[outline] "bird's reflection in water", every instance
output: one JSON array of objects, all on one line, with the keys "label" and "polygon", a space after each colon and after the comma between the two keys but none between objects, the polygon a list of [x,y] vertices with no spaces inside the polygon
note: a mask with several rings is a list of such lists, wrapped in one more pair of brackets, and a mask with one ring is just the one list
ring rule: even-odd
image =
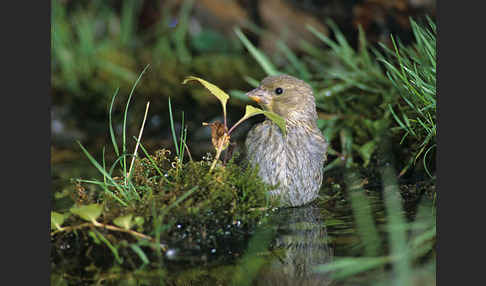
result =
[{"label": "bird's reflection in water", "polygon": [[333,251],[329,247],[327,242],[328,238],[326,228],[319,209],[311,204],[303,207],[280,209],[272,220],[277,232],[274,240],[271,246],[271,253],[270,262],[263,267],[254,281],[254,285],[328,285],[332,282],[329,273],[325,274],[316,273],[312,270],[315,266],[331,262],[333,257]]}]

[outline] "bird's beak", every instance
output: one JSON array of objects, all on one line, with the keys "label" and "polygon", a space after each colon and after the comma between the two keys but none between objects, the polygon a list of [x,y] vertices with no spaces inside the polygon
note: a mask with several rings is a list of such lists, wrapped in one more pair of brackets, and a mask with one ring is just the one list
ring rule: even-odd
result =
[{"label": "bird's beak", "polygon": [[270,102],[270,96],[268,96],[268,92],[267,92],[259,87],[258,87],[246,93],[247,96],[254,101],[263,106],[268,105]]}]

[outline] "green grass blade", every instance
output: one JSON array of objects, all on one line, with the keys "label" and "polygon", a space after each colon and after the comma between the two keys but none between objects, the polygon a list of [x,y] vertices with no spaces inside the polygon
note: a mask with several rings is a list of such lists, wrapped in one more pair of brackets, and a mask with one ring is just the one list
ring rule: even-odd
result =
[{"label": "green grass blade", "polygon": [[109,110],[109,128],[110,136],[113,146],[115,152],[117,156],[119,156],[119,152],[118,145],[116,141],[116,139],[113,128],[112,119],[112,110],[117,93],[118,95],[119,88],[117,88],[113,95]]},{"label": "green grass blade", "polygon": [[341,279],[364,272],[387,264],[391,260],[387,257],[349,257],[344,258],[338,258],[331,263],[326,264],[315,267],[314,271],[321,273],[327,273],[331,272],[333,278],[337,280]]},{"label": "green grass blade", "polygon": [[189,190],[175,200],[171,205],[164,209],[163,214],[163,215],[167,214],[170,210],[176,206],[181,202],[184,200],[197,190],[199,189],[199,186],[195,186]]},{"label": "green grass blade", "polygon": [[244,45],[248,50],[250,53],[263,69],[267,75],[275,75],[279,74],[278,70],[276,68],[266,56],[253,45],[243,33],[240,28],[237,27],[233,29],[237,36]]},{"label": "green grass blade", "polygon": [[169,116],[171,129],[173,141],[174,141],[174,148],[176,151],[178,157],[180,157],[178,146],[178,144],[175,130],[173,117],[171,103],[170,97],[168,98],[169,110]]},{"label": "green grass blade", "polygon": [[117,248],[114,247],[109,240],[105,238],[102,234],[95,229],[92,230],[93,235],[96,235],[99,240],[100,240],[107,245],[107,246],[112,252],[116,260],[119,264],[123,263],[123,260],[119,255]]},{"label": "green grass blade", "polygon": [[179,152],[180,156],[179,160],[179,164],[182,164],[184,155],[184,146],[185,142],[184,129],[185,131],[184,124],[184,112],[182,112],[181,127],[181,131],[179,145]]},{"label": "green grass blade", "polygon": [[[148,63],[146,66],[140,74],[133,86],[129,95],[125,108],[123,123],[123,134],[122,136],[123,144],[122,146],[123,154],[126,154],[127,147],[126,144],[126,127],[128,111],[129,105],[135,89],[139,82],[141,78],[150,65]],[[124,157],[123,163],[124,175],[126,176],[127,172],[126,167],[127,169],[126,161],[126,157]]]},{"label": "green grass blade", "polygon": [[[164,180],[168,183],[170,184],[174,184],[168,180],[165,176],[165,175],[160,169],[157,165],[155,161],[153,159],[148,153],[145,147],[140,143],[140,147],[144,153],[146,157],[147,158],[148,158],[152,165],[156,170],[157,172],[161,177]],[[135,140],[138,140],[136,139],[138,138],[134,137]]]},{"label": "green grass blade", "polygon": [[[113,179],[106,171],[93,157],[82,145],[78,140],[77,142],[78,144],[81,148],[84,153],[88,158],[91,163],[110,181],[121,194],[125,194],[126,193],[120,185],[116,183]],[[125,206],[127,206],[126,202],[119,201]]]},{"label": "green grass blade", "polygon": [[298,73],[299,77],[300,78],[306,81],[310,79],[311,77],[310,73],[306,66],[299,60],[295,54],[283,41],[279,40],[277,43],[277,46],[283,53]]},{"label": "green grass blade", "polygon": [[138,7],[138,1],[134,0],[125,0],[122,4],[120,24],[120,40],[122,45],[126,47],[133,43],[134,33],[135,33],[134,29],[136,26],[136,19]]},{"label": "green grass blade", "polygon": [[408,254],[407,235],[405,229],[394,229],[394,226],[405,224],[401,202],[401,198],[397,182],[396,175],[391,164],[383,168],[382,173],[382,177],[384,189],[383,192],[386,210],[387,226],[386,224],[390,245],[390,256],[395,257],[393,266],[393,270],[396,276],[398,285],[409,285],[411,268],[410,258]]},{"label": "green grass blade", "polygon": [[140,247],[136,244],[131,244],[130,247],[137,255],[142,261],[142,263],[143,263],[141,267],[150,263],[150,262],[147,256]]},{"label": "green grass blade", "polygon": [[349,187],[349,194],[352,208],[357,228],[359,234],[365,249],[365,256],[370,257],[376,256],[380,254],[381,240],[374,222],[373,213],[370,203],[366,195],[364,195],[364,191],[360,186],[361,182],[357,174],[348,171],[345,175],[346,183]]}]

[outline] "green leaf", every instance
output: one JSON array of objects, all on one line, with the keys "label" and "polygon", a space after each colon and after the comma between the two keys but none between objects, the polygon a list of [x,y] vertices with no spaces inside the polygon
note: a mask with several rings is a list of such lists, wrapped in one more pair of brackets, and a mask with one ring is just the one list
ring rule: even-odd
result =
[{"label": "green leaf", "polygon": [[272,121],[279,126],[283,133],[285,137],[286,135],[286,121],[282,117],[275,113],[270,111],[263,111],[263,114]]},{"label": "green leaf", "polygon": [[51,228],[52,230],[55,226],[56,229],[61,229],[61,227],[64,221],[64,220],[68,217],[63,214],[58,213],[53,211],[51,211]]},{"label": "green leaf", "polygon": [[89,204],[91,205],[87,205],[79,207],[74,207],[70,209],[70,212],[76,215],[77,215],[83,219],[90,222],[95,221],[101,215],[103,208],[103,206],[98,204]]},{"label": "green leaf", "polygon": [[259,114],[263,114],[264,111],[261,109],[255,107],[251,105],[247,105],[246,108],[244,117],[245,119]]},{"label": "green leaf", "polygon": [[191,80],[195,80],[199,82],[215,96],[219,99],[222,105],[225,118],[226,118],[226,108],[227,100],[229,99],[229,95],[222,90],[217,86],[202,79],[197,77],[191,76],[187,76],[182,83],[185,84]]},{"label": "green leaf", "polygon": [[133,215],[131,214],[127,214],[129,215],[122,216],[117,218],[113,221],[115,225],[116,225],[125,229],[128,230],[133,226],[132,219]]},{"label": "green leaf", "polygon": [[263,110],[247,104],[245,114],[243,118],[243,119],[247,119],[251,117],[256,115],[263,114],[268,118],[274,122],[281,130],[285,137],[286,133],[286,121],[282,117],[275,113],[270,111],[265,111]]},{"label": "green leaf", "polygon": [[100,243],[100,241],[104,243],[105,243],[112,252],[115,257],[116,261],[121,264],[122,262],[123,264],[123,258],[119,256],[118,250],[117,247],[113,246],[110,241],[101,234],[101,233],[94,229],[92,232],[93,233],[92,236],[95,240],[95,242],[98,241],[97,243]]},{"label": "green leaf", "polygon": [[99,245],[101,242],[93,231],[89,231],[88,234],[92,239],[93,239],[94,243]]},{"label": "green leaf", "polygon": [[373,140],[370,141],[363,145],[359,148],[359,153],[363,159],[364,161],[364,165],[362,166],[366,167],[369,164],[371,157],[377,146],[375,141]]},{"label": "green leaf", "polygon": [[140,216],[138,216],[134,218],[134,223],[139,226],[143,226],[144,222],[144,218]]},{"label": "green leaf", "polygon": [[144,265],[149,264],[150,261],[149,260],[145,253],[143,251],[139,246],[135,244],[131,244],[130,246],[133,251],[137,254],[142,261]]}]

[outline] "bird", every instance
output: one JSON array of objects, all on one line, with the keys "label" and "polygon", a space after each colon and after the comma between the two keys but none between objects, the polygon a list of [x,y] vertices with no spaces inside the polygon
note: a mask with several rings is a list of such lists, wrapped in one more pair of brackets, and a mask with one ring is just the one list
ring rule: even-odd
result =
[{"label": "bird", "polygon": [[246,93],[247,97],[259,104],[263,110],[274,112],[286,120],[286,134],[273,122],[268,119],[252,127],[248,133],[245,144],[249,163],[254,167],[258,166],[258,176],[266,183],[275,187],[269,193],[271,198],[277,198],[282,206],[297,207],[309,203],[317,198],[323,179],[323,166],[327,158],[328,142],[321,132],[317,125],[318,117],[312,87],[304,81],[289,75],[283,74],[268,76],[263,79],[258,87]]}]

